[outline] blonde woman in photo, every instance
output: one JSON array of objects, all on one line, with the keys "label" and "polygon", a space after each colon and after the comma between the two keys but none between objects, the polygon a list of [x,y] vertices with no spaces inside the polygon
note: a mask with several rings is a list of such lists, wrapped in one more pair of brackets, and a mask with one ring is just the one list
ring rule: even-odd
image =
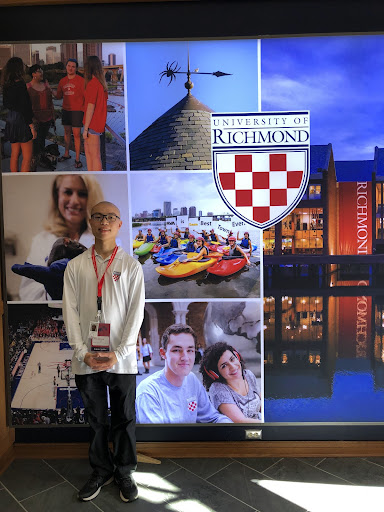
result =
[{"label": "blonde woman in photo", "polygon": [[[94,240],[89,224],[90,212],[93,206],[104,199],[102,190],[96,179],[91,176],[72,174],[74,175],[58,175],[53,182],[49,210],[43,230],[33,238],[31,248],[26,262],[36,265],[46,265],[52,246],[59,237],[68,237],[79,242],[87,248],[93,244]],[[41,301],[48,300],[44,286],[31,279],[23,277],[21,283],[19,292],[20,300],[31,301]]]}]

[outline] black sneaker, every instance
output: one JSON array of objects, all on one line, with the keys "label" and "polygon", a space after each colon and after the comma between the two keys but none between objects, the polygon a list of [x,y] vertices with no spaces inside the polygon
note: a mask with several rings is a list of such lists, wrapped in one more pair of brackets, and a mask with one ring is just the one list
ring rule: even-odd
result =
[{"label": "black sneaker", "polygon": [[79,500],[84,501],[89,501],[95,498],[100,492],[102,486],[109,484],[113,481],[113,475],[105,476],[101,476],[95,473],[93,473],[89,479],[80,491],[79,490],[78,496]]},{"label": "black sneaker", "polygon": [[138,489],[136,484],[132,476],[127,476],[121,477],[115,476],[115,481],[118,486],[120,490],[120,498],[125,502],[132,502],[138,498]]}]

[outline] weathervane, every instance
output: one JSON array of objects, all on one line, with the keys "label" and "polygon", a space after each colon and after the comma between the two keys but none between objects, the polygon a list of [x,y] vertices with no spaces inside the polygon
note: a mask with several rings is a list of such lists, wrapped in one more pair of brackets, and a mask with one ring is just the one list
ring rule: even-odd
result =
[{"label": "weathervane", "polygon": [[159,84],[164,76],[170,79],[169,80],[168,87],[174,79],[176,81],[176,74],[187,74],[187,82],[184,84],[189,94],[194,85],[191,79],[191,74],[212,75],[217,77],[228,76],[232,74],[219,71],[213,72],[200,72],[198,68],[193,71],[190,71],[190,67],[189,48],[188,51],[188,71],[180,71],[181,66],[178,66],[178,62],[174,61],[171,63],[168,62],[166,66],[166,70],[160,73],[160,77]]}]

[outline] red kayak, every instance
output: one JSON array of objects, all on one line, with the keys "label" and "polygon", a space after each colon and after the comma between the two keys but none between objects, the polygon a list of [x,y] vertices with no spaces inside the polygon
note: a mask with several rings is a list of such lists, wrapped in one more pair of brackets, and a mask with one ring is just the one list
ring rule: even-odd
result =
[{"label": "red kayak", "polygon": [[156,244],[151,250],[150,252],[153,253],[157,253],[161,250],[162,246],[161,244]]},{"label": "red kayak", "polygon": [[227,276],[235,273],[242,269],[246,264],[247,262],[245,258],[238,258],[234,257],[234,258],[229,257],[228,259],[224,257],[224,258],[219,261],[209,268],[208,267],[207,272],[220,276]]}]

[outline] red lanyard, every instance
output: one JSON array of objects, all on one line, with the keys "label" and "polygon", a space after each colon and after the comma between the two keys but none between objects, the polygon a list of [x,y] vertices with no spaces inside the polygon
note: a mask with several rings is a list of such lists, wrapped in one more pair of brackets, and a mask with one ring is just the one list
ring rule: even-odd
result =
[{"label": "red lanyard", "polygon": [[116,245],[112,253],[106,268],[100,280],[99,279],[96,260],[95,253],[95,249],[93,244],[92,249],[92,258],[93,264],[98,282],[97,297],[97,305],[99,313],[101,311],[102,297],[102,288],[104,281],[106,272],[112,263],[114,259],[118,249]]}]

